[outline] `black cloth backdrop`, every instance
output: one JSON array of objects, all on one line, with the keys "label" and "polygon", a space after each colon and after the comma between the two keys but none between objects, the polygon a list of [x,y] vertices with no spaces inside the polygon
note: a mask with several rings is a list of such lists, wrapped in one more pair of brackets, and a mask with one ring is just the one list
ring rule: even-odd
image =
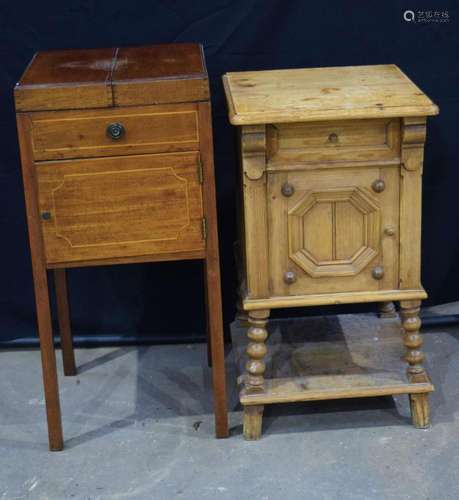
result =
[{"label": "black cloth backdrop", "polygon": [[[47,2],[16,2],[3,0],[0,4],[0,235],[1,276],[0,283],[0,340],[35,336],[35,313],[22,184],[19,163],[12,89],[35,51],[47,49],[104,47],[192,41],[201,42],[204,46],[211,83],[224,309],[225,324],[229,324],[234,314],[235,278],[232,245],[235,235],[235,185],[237,162],[235,132],[227,120],[221,75],[228,71],[389,63],[398,64],[440,107],[440,115],[429,120],[424,172],[423,234],[423,284],[430,294],[429,304],[458,300],[459,254],[458,196],[459,172],[457,139],[459,128],[459,37],[459,9],[451,3],[432,0],[425,2],[337,1],[275,0],[163,0],[98,2],[94,0]],[[202,336],[204,330],[202,266],[198,261],[79,269],[69,270],[73,327],[77,334],[105,334],[167,337]],[[405,9],[412,9],[417,17],[432,15],[432,22],[408,22],[403,19]],[[449,22],[436,22],[436,11],[447,12]],[[285,311],[276,314],[302,314],[306,311]]]}]

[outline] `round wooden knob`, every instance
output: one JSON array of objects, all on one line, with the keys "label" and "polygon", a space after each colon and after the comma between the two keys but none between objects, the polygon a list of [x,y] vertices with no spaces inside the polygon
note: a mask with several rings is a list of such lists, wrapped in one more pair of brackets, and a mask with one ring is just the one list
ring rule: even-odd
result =
[{"label": "round wooden knob", "polygon": [[383,266],[375,266],[372,271],[372,275],[374,279],[379,280],[383,278],[384,274],[384,270]]},{"label": "round wooden knob", "polygon": [[372,184],[372,189],[377,193],[381,193],[385,188],[385,184],[384,180],[380,179],[376,179]]},{"label": "round wooden knob", "polygon": [[291,197],[294,193],[295,190],[293,186],[287,182],[286,182],[282,185],[281,190],[283,196],[287,197]]},{"label": "round wooden knob", "polygon": [[395,233],[395,227],[390,225],[385,227],[384,232],[387,236],[393,236]]},{"label": "round wooden knob", "polygon": [[296,282],[296,276],[295,272],[291,271],[286,271],[284,274],[284,280],[286,284],[292,284]]},{"label": "round wooden knob", "polygon": [[335,133],[331,133],[328,138],[328,141],[332,143],[337,143],[338,141],[338,135]]}]

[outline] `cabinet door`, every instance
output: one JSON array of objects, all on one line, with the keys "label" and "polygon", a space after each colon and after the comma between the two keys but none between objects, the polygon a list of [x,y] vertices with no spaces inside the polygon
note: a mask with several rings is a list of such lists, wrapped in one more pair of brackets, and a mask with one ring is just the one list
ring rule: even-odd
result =
[{"label": "cabinet door", "polygon": [[46,258],[48,263],[71,262],[167,253],[203,250],[202,218],[203,214],[201,185],[198,173],[198,153],[178,153],[52,162],[44,162],[36,165]]},{"label": "cabinet door", "polygon": [[272,294],[277,296],[354,291],[367,291],[398,288],[399,167],[362,167],[358,168],[336,168],[269,173],[268,178],[270,280]]}]

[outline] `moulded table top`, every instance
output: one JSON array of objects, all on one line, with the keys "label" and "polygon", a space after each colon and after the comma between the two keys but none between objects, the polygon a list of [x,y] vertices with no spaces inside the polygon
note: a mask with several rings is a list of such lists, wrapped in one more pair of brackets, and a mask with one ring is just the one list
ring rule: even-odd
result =
[{"label": "moulded table top", "polygon": [[231,124],[242,125],[304,121],[317,121],[327,119],[376,118],[381,117],[422,116],[438,114],[438,107],[395,65],[381,65],[337,67],[237,72],[227,73],[223,78]]}]

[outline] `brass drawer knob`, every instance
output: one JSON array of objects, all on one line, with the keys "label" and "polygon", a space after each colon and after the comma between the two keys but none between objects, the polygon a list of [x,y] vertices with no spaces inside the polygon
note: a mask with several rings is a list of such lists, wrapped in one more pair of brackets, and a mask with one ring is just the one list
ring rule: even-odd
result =
[{"label": "brass drawer knob", "polygon": [[287,197],[291,197],[294,193],[295,190],[293,186],[287,182],[286,182],[282,185],[281,190],[283,196]]},{"label": "brass drawer knob", "polygon": [[292,284],[296,282],[296,273],[292,271],[286,271],[284,274],[284,282],[287,284]]},{"label": "brass drawer knob", "polygon": [[383,266],[375,266],[372,271],[372,275],[374,279],[379,280],[383,278],[384,276],[384,270]]},{"label": "brass drawer knob", "polygon": [[373,191],[374,191],[377,193],[381,193],[385,188],[385,184],[384,180],[380,179],[378,179],[373,182],[371,188],[372,186]]},{"label": "brass drawer knob", "polygon": [[114,140],[118,140],[123,137],[125,133],[125,129],[123,125],[120,123],[113,123],[109,124],[106,130],[108,137],[109,137]]},{"label": "brass drawer knob", "polygon": [[385,227],[384,231],[385,235],[389,236],[393,236],[395,233],[395,228],[396,227],[389,225]]},{"label": "brass drawer knob", "polygon": [[338,141],[338,135],[335,133],[331,133],[328,137],[328,141],[331,143],[337,143]]},{"label": "brass drawer knob", "polygon": [[50,220],[51,218],[51,213],[48,211],[44,211],[40,213],[42,220]]}]

